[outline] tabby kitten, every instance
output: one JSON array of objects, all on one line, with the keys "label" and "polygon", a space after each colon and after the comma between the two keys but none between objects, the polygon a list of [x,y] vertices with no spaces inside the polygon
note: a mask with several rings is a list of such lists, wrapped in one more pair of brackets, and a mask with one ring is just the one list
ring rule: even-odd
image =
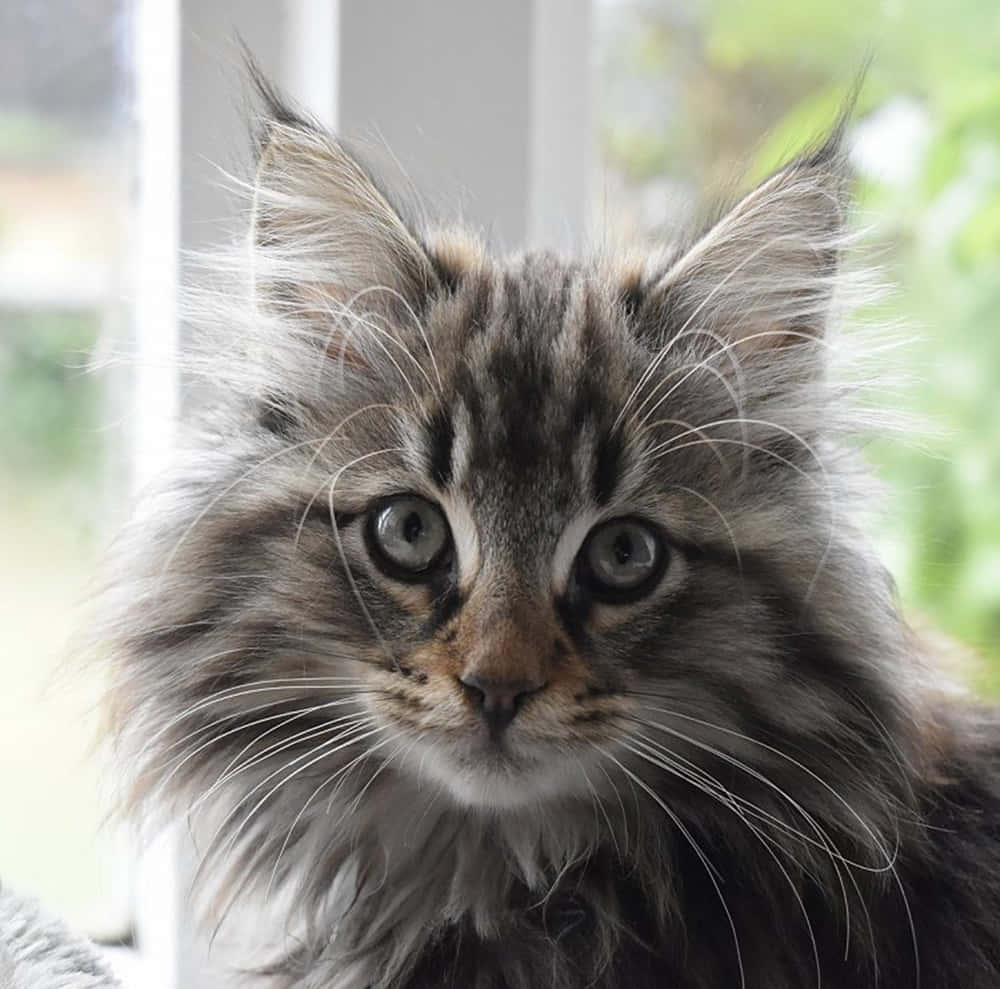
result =
[{"label": "tabby kitten", "polygon": [[192,453],[168,476],[128,534],[110,629],[115,664],[114,725],[135,809],[190,819],[198,840],[210,927],[234,911],[257,919],[235,962],[244,984],[303,989],[584,989],[769,989],[901,987],[993,989],[1000,984],[1000,739],[996,719],[931,687],[885,574],[851,520],[864,486],[842,440],[852,421],[828,368],[829,329],[838,308],[848,186],[840,133],[783,167],[696,237],[661,252],[567,260],[541,252],[496,259],[471,235],[436,232],[401,211],[359,158],[264,87],[245,292],[224,299],[227,351],[204,367],[223,393]]}]

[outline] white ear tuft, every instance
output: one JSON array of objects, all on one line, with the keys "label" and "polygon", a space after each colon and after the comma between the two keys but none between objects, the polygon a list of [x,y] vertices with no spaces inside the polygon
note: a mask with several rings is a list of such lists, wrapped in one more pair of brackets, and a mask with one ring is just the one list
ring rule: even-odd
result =
[{"label": "white ear tuft", "polygon": [[293,315],[298,311],[347,310],[397,315],[420,310],[436,276],[420,240],[360,161],[329,133],[288,108],[259,77],[255,82],[265,108],[258,145],[259,151],[254,185],[250,239],[255,291],[259,301]]},{"label": "white ear tuft", "polygon": [[822,147],[782,168],[736,204],[677,257],[648,293],[646,320],[658,319],[667,334],[683,329],[707,331],[751,350],[772,348],[824,334],[839,271],[840,254],[844,246],[848,172],[840,149],[840,127]]}]

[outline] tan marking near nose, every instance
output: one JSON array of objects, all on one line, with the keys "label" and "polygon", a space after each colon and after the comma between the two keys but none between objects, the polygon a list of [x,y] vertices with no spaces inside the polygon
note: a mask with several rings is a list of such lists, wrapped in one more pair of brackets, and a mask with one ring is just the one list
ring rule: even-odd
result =
[{"label": "tan marking near nose", "polygon": [[497,682],[519,682],[546,683],[550,678],[556,630],[536,603],[520,602],[516,605],[503,602],[477,602],[471,599],[466,606],[456,643],[463,661],[459,676],[473,676]]},{"label": "tan marking near nose", "polygon": [[471,679],[522,690],[529,684],[541,695],[565,691],[568,696],[585,688],[588,678],[583,662],[569,643],[549,603],[524,597],[474,591],[441,636],[421,650],[413,662],[433,675],[443,675],[456,681]]}]

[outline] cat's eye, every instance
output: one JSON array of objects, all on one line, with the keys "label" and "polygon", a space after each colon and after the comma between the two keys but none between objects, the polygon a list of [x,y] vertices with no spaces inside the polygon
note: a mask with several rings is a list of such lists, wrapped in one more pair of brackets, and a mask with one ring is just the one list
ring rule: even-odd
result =
[{"label": "cat's eye", "polygon": [[581,578],[593,593],[610,601],[632,600],[651,590],[662,573],[667,552],[660,534],[649,524],[637,519],[616,519],[599,526],[590,533],[581,551],[579,569]]},{"label": "cat's eye", "polygon": [[442,511],[432,503],[418,496],[409,494],[394,496],[379,503],[370,515],[368,531],[370,548],[377,563],[392,576],[413,579],[424,577],[445,561],[451,546],[450,530]]}]

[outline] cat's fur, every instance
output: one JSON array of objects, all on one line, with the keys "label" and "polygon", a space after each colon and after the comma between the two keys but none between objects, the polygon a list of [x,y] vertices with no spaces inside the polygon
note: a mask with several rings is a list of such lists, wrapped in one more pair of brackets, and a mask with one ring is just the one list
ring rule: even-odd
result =
[{"label": "cat's fur", "polygon": [[[199,837],[210,925],[234,904],[259,916],[237,964],[248,983],[307,989],[614,987],[691,989],[994,988],[1000,984],[1000,774],[997,718],[935,691],[896,605],[889,580],[851,520],[864,485],[842,438],[852,421],[826,356],[841,289],[847,181],[840,134],[791,162],[696,237],[655,254],[570,261],[539,253],[497,260],[471,236],[436,232],[398,209],[343,144],[291,111],[264,87],[246,288],[221,300],[229,349],[203,368],[225,392],[191,454],[177,465],[125,538],[122,576],[111,593],[115,732],[136,808],[189,816]],[[391,492],[416,492],[444,507],[455,541],[455,567],[426,585],[395,581],[374,567],[363,538],[369,505]],[[671,547],[666,572],[652,593],[630,604],[595,603],[574,577],[573,559],[595,523],[624,515],[658,524]],[[500,756],[457,678],[480,667],[546,681],[509,726]],[[249,951],[267,938],[272,954],[260,962]]]}]

